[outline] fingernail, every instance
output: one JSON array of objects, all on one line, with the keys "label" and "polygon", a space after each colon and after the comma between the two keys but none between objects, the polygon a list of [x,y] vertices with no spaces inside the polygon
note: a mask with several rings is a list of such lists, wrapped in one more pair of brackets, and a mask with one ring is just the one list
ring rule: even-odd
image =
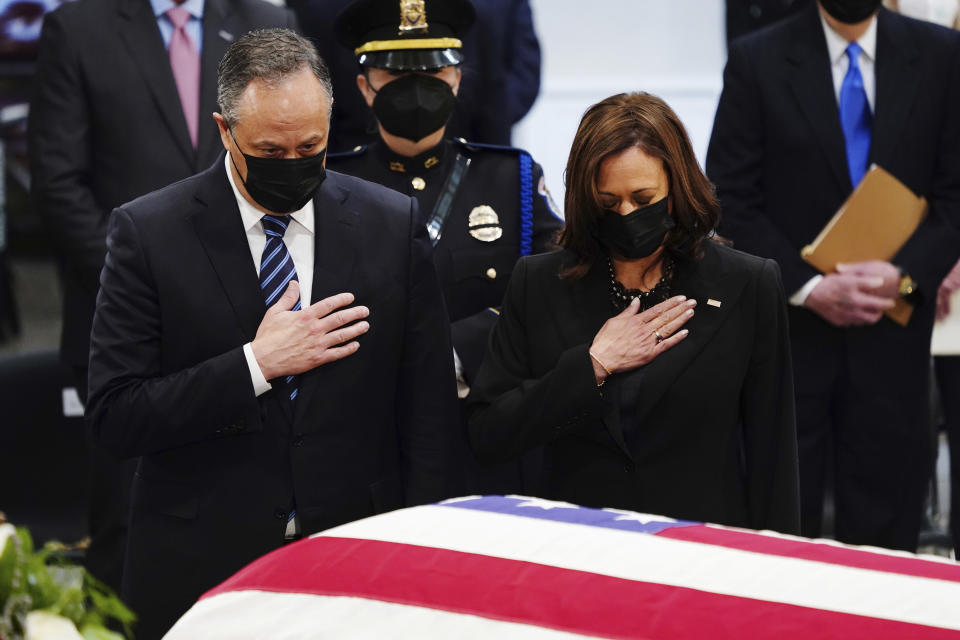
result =
[{"label": "fingernail", "polygon": [[682,302],[687,299],[686,296],[684,296],[680,295],[682,296],[678,296],[673,300],[676,302]]},{"label": "fingernail", "polygon": [[630,306],[638,306],[640,302],[639,300],[640,299],[635,297],[631,299]]},{"label": "fingernail", "polygon": [[689,307],[693,307],[696,306],[697,302],[695,299],[692,299],[688,301],[687,304]]},{"label": "fingernail", "polygon": [[678,333],[681,335],[687,335],[689,332],[689,330],[687,329],[683,329]]},{"label": "fingernail", "polygon": [[693,309],[689,309],[683,314],[688,317],[695,315]]}]

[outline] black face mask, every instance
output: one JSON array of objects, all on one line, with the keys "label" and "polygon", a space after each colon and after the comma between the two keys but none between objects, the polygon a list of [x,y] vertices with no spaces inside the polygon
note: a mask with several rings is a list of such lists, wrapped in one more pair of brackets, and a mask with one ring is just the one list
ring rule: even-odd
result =
[{"label": "black face mask", "polygon": [[451,116],[457,100],[449,84],[439,78],[417,73],[413,73],[401,77],[386,84],[377,92],[372,106],[374,114],[387,133],[416,142],[444,127]]},{"label": "black face mask", "polygon": [[288,214],[299,210],[311,199],[326,177],[324,163],[326,148],[313,156],[293,159],[271,158],[262,158],[249,155],[240,150],[246,162],[247,175],[245,180],[241,179],[248,193],[256,202],[269,211],[280,214]]},{"label": "black face mask", "polygon": [[600,242],[612,252],[627,259],[637,259],[649,256],[661,245],[668,231],[674,227],[675,223],[668,210],[668,199],[664,198],[654,203],[636,210],[626,215],[621,215],[607,210],[599,219],[597,236]]},{"label": "black face mask", "polygon": [[835,19],[843,23],[850,24],[855,24],[864,21],[879,9],[883,0],[819,0],[825,12]]}]

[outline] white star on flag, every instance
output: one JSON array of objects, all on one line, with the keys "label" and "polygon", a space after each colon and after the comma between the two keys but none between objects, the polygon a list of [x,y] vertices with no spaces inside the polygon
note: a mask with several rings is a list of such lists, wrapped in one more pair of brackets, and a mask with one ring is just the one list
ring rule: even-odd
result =
[{"label": "white star on flag", "polygon": [[579,505],[572,504],[567,502],[555,501],[539,498],[514,495],[510,495],[506,497],[523,500],[516,505],[518,507],[527,507],[540,508],[546,510],[557,508],[565,508],[580,509]]},{"label": "white star on flag", "polygon": [[603,511],[620,514],[615,520],[618,521],[634,521],[643,524],[649,524],[653,522],[677,522],[675,519],[666,517],[629,511],[608,508],[604,508]]}]

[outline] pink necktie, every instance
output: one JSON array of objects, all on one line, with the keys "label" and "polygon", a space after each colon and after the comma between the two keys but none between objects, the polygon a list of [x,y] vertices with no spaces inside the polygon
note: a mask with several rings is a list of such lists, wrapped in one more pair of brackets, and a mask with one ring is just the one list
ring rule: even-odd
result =
[{"label": "pink necktie", "polygon": [[189,11],[178,6],[166,11],[166,15],[174,27],[169,46],[169,57],[192,144],[196,149],[197,143],[199,112],[200,59],[196,46],[186,31],[185,26],[191,18]]}]

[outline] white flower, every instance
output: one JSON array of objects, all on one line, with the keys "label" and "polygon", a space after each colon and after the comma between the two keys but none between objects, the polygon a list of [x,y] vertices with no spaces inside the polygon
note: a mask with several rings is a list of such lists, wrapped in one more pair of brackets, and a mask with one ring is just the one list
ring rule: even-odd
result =
[{"label": "white flower", "polygon": [[8,523],[0,524],[0,554],[2,554],[4,550],[7,540],[15,534],[15,528],[12,524]]},{"label": "white flower", "polygon": [[25,640],[84,640],[71,620],[48,611],[36,610],[28,613],[26,619]]}]

